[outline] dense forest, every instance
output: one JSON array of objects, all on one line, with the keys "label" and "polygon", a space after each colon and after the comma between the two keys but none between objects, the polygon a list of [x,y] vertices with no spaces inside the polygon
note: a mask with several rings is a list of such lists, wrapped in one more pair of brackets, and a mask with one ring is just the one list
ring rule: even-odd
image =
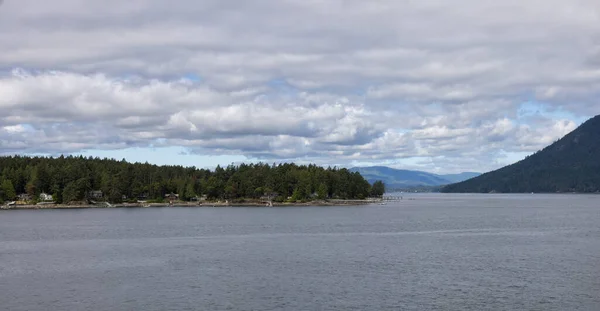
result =
[{"label": "dense forest", "polygon": [[542,192],[546,193],[565,192],[578,192],[583,193],[600,192],[600,116],[596,116],[583,124],[575,130],[553,144],[517,163],[463,182],[450,185],[443,188],[442,192],[480,192],[519,193]]},{"label": "dense forest", "polygon": [[272,196],[275,201],[296,201],[333,198],[348,199],[361,199],[371,196],[381,196],[385,191],[385,185],[381,182],[375,182],[372,187],[359,173],[353,173],[344,168],[323,168],[315,165],[301,166],[294,164],[269,165],[265,163],[232,165],[223,168],[218,166],[214,171],[192,167],[172,166],[161,166],[108,159],[62,156],[57,158],[15,156],[11,157],[0,157],[0,201],[14,200],[19,194],[27,194],[34,200],[39,199],[42,193],[51,194],[55,203],[65,203],[89,200],[92,195],[102,192],[101,199],[114,203],[125,201],[150,200],[159,202],[164,199],[165,195],[178,194],[178,199],[186,201],[203,195],[210,199],[220,199],[235,200]]}]

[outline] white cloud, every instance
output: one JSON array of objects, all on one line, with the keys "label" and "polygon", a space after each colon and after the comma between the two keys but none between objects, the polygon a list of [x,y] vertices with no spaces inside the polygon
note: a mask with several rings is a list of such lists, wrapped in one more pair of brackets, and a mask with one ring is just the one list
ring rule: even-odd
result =
[{"label": "white cloud", "polygon": [[[422,156],[441,170],[485,170],[499,166],[502,152],[532,152],[557,139],[577,125],[574,121],[597,114],[597,99],[600,94],[600,6],[596,0],[460,1],[302,1],[298,0],[246,2],[182,0],[176,5],[156,0],[117,1],[59,0],[49,1],[23,0],[5,2],[0,9],[0,130],[0,152],[68,152],[92,148],[109,149],[160,144],[185,146],[198,153],[233,154],[281,159],[309,159],[320,163],[385,162]],[[547,112],[561,111],[565,114],[542,113],[539,119],[520,118],[518,112],[523,102],[539,102]],[[476,164],[470,168],[465,158]]]}]

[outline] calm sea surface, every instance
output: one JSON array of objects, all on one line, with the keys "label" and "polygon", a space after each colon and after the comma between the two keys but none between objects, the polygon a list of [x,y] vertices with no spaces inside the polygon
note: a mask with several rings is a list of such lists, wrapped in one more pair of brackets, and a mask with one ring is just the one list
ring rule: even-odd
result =
[{"label": "calm sea surface", "polygon": [[600,195],[405,195],[403,201],[382,206],[262,208],[173,208],[0,211],[0,310],[479,310],[600,310]]}]

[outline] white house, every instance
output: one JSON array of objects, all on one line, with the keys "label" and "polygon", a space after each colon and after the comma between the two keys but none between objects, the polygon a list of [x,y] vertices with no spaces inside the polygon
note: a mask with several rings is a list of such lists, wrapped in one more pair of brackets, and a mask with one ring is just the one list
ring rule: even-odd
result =
[{"label": "white house", "polygon": [[41,193],[39,197],[41,201],[53,201],[53,199],[52,195],[44,193]]}]

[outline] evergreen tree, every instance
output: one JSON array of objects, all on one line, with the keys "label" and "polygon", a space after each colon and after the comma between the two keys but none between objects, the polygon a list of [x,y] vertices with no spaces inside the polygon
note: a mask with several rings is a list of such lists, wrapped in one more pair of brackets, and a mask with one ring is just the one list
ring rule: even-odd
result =
[{"label": "evergreen tree", "polygon": [[108,201],[116,203],[121,201],[123,194],[132,199],[142,196],[155,200],[162,200],[165,194],[176,193],[184,200],[188,200],[192,197],[205,195],[210,199],[226,199],[259,198],[266,194],[281,201],[293,196],[296,200],[309,200],[315,195],[319,198],[357,199],[367,196],[372,186],[358,174],[352,173],[345,169],[331,168],[322,168],[315,165],[299,165],[288,163],[270,165],[266,163],[229,165],[225,168],[219,166],[213,171],[192,167],[151,165],[147,163],[130,163],[108,159],[62,156],[57,158],[12,156],[14,157],[0,157],[0,174],[2,199],[15,198],[16,194],[27,193],[38,195],[42,192],[51,193],[56,203],[63,203],[86,200],[90,190],[101,190]]},{"label": "evergreen tree", "polygon": [[326,187],[325,183],[321,183],[318,188],[317,191],[317,197],[322,200],[327,198],[328,194],[327,185]]},{"label": "evergreen tree", "polygon": [[6,179],[5,178],[0,185],[0,200],[3,201],[13,200],[17,197],[16,192],[12,182],[10,180]]},{"label": "evergreen tree", "polygon": [[383,196],[383,195],[385,192],[385,184],[381,181],[375,181],[372,186],[371,191],[371,196],[378,197]]}]

